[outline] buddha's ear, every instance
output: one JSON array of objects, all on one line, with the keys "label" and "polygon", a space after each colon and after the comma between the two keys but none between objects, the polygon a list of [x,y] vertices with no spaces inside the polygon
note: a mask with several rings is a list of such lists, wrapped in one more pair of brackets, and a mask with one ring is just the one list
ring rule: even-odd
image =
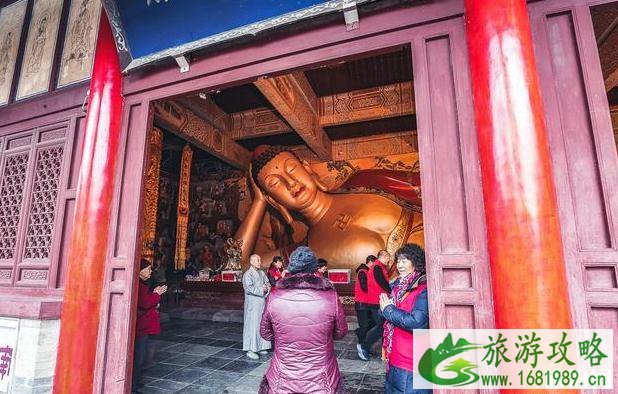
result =
[{"label": "buddha's ear", "polygon": [[293,219],[290,213],[287,208],[273,199],[273,198],[266,194],[264,194],[265,200],[274,208],[280,213],[287,224],[290,225],[293,223]]},{"label": "buddha's ear", "polygon": [[324,192],[328,192],[328,187],[324,184],[320,178],[313,170],[309,164],[306,160],[302,160],[302,164],[306,171],[311,175],[315,182],[319,190],[323,191]]}]

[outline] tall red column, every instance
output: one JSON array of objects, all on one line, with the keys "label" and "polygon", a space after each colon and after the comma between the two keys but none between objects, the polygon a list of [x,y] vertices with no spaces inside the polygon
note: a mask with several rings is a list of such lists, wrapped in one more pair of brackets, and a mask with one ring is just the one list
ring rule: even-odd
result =
[{"label": "tall red column", "polygon": [[85,139],[77,189],[76,204],[72,237],[68,253],[68,272],[64,295],[60,334],[54,383],[54,393],[92,393],[99,324],[100,308],[109,231],[115,172],[120,138],[122,109],[123,103],[120,66],[111,29],[107,18],[103,15],[100,23],[90,88],[90,97],[86,120]]},{"label": "tall red column", "polygon": [[496,323],[498,328],[572,328],[562,243],[547,134],[526,4],[525,0],[466,0],[466,25],[483,188]]}]

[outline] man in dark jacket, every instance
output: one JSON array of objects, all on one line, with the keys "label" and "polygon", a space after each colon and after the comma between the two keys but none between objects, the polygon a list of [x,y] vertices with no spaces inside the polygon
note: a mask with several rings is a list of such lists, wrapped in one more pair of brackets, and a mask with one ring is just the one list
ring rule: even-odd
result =
[{"label": "man in dark jacket", "polygon": [[369,361],[371,356],[370,349],[382,336],[383,332],[383,319],[380,313],[380,294],[390,294],[390,288],[388,278],[388,266],[390,262],[391,256],[389,252],[385,250],[381,250],[378,254],[378,259],[368,265],[369,269],[367,272],[367,301],[368,307],[367,307],[369,318],[375,326],[369,330],[365,338],[361,343],[357,344],[357,349],[359,358],[365,361]]},{"label": "man in dark jacket", "polygon": [[356,280],[354,286],[355,308],[358,324],[356,332],[358,343],[363,343],[366,337],[367,332],[373,327],[373,322],[370,318],[369,309],[370,307],[367,302],[368,298],[367,275],[369,268],[368,264],[372,264],[377,258],[372,255],[366,257],[366,262],[358,266],[356,270]]}]

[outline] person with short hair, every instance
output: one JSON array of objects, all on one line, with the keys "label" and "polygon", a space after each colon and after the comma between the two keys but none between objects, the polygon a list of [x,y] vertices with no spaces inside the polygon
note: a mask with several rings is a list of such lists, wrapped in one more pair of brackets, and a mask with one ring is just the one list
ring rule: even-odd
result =
[{"label": "person with short hair", "polygon": [[267,275],[269,282],[271,286],[275,286],[276,282],[281,279],[284,275],[283,265],[285,260],[280,256],[275,256],[272,261],[268,270]]},{"label": "person with short hair", "polygon": [[250,266],[245,272],[242,277],[242,282],[245,296],[244,303],[243,345],[243,351],[245,351],[248,358],[255,360],[259,359],[259,355],[267,355],[267,350],[271,348],[271,343],[261,338],[260,333],[260,323],[266,300],[271,288],[270,284],[266,275],[261,268],[261,259],[259,255],[254,254],[249,257]]},{"label": "person with short hair", "polygon": [[140,262],[136,327],[136,335],[134,349],[134,360],[132,384],[132,391],[136,393],[141,384],[141,371],[144,365],[150,335],[155,335],[161,333],[159,315],[157,308],[162,294],[167,291],[167,285],[157,286],[151,291],[148,282],[152,274],[152,264],[147,260],[142,258]]},{"label": "person with short hair", "polygon": [[328,279],[328,261],[322,258],[317,259],[318,268],[316,274],[321,277],[327,278]]},{"label": "person with short hair", "polygon": [[276,289],[268,298],[261,323],[260,332],[265,340],[274,340],[275,348],[271,363],[261,384],[259,393],[303,393],[338,394],[344,392],[344,383],[340,373],[334,348],[334,340],[344,338],[348,329],[343,307],[332,283],[326,279],[315,275],[318,267],[316,256],[310,248],[301,245],[289,256],[288,275],[276,283]]},{"label": "person with short hair", "polygon": [[381,294],[386,294],[390,293],[390,287],[388,279],[388,268],[391,257],[390,253],[385,250],[380,250],[375,261],[369,264],[369,269],[367,273],[367,291],[368,295],[367,300],[369,317],[375,326],[368,331],[364,341],[357,344],[357,350],[359,358],[365,361],[369,361],[371,357],[371,347],[382,337],[383,331],[383,325],[384,321],[380,313],[379,304]]},{"label": "person with short hair", "polygon": [[383,316],[386,321],[384,325],[383,356],[387,362],[386,369],[385,394],[416,394],[429,393],[430,390],[413,389],[413,330],[428,328],[429,324],[427,285],[424,250],[418,244],[406,244],[396,252],[395,259],[399,276],[393,283],[390,297],[385,294],[380,294],[380,308]]},{"label": "person with short hair", "polygon": [[358,325],[356,332],[358,343],[363,343],[365,340],[367,332],[373,327],[373,321],[370,319],[368,299],[367,274],[369,268],[368,264],[372,264],[377,258],[373,255],[368,255],[365,262],[361,264],[356,268],[356,280],[354,286],[355,309],[357,317]]}]

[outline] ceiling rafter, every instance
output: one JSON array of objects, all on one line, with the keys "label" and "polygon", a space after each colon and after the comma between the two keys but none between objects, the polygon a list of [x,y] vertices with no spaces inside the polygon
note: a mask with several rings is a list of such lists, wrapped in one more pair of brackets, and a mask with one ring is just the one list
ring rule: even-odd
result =
[{"label": "ceiling rafter", "polygon": [[314,153],[322,160],[332,160],[332,142],[320,124],[318,109],[318,100],[303,72],[294,72],[294,73],[268,78],[257,79],[254,84],[285,120],[305,142]]},{"label": "ceiling rafter", "polygon": [[158,101],[154,103],[154,109],[155,123],[194,144],[199,148],[236,167],[242,169],[247,169],[251,159],[251,153],[236,142],[228,135],[212,125],[179,103],[172,100],[166,101]]}]

